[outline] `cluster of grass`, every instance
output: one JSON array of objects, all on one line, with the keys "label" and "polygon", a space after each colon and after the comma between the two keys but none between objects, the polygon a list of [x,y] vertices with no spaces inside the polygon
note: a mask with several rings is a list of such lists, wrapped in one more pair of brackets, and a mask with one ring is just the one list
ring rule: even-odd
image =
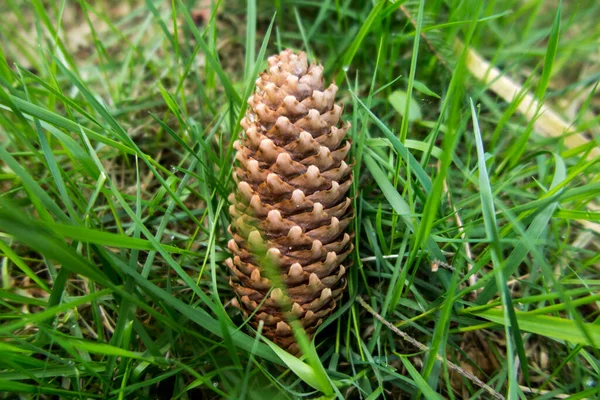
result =
[{"label": "cluster of grass", "polygon": [[[6,1],[0,5],[0,285],[0,398],[220,398],[492,398],[592,398],[600,392],[599,237],[600,161],[594,136],[598,132],[597,63],[600,58],[600,4],[593,0],[575,2],[447,0],[415,1],[278,0],[274,2],[240,1]],[[288,355],[253,331],[229,303],[232,294],[224,261],[228,236],[227,194],[231,187],[232,148],[257,73],[265,67],[265,57],[287,47],[303,50],[324,64],[327,77],[339,85],[346,120],[351,121],[355,180],[356,246],[347,293],[338,311],[325,323],[301,360]],[[474,49],[524,88],[508,103],[470,74],[469,53]],[[526,92],[554,107],[572,130],[541,137],[538,126],[517,109]],[[566,136],[581,133],[589,139],[576,147],[567,146]]]}]

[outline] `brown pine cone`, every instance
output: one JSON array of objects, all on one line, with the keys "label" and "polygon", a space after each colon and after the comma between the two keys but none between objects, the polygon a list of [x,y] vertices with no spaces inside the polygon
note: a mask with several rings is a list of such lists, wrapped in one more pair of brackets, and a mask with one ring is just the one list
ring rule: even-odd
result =
[{"label": "brown pine cone", "polygon": [[[250,107],[241,123],[245,131],[242,139],[235,142],[238,165],[233,174],[237,187],[230,197],[231,233],[233,237],[228,246],[234,257],[225,261],[232,274],[231,284],[237,296],[232,302],[247,317],[265,300],[251,322],[255,328],[262,319],[264,323],[264,335],[291,353],[298,353],[299,349],[286,318],[286,311],[295,314],[310,337],[318,326],[333,312],[346,286],[345,272],[353,246],[347,229],[354,215],[347,193],[352,183],[351,166],[346,163],[351,142],[343,140],[351,124],[340,122],[342,107],[333,103],[338,87],[334,83],[324,90],[323,67],[314,63],[308,66],[306,54],[286,50],[268,59],[268,69],[256,80],[256,91],[248,101]],[[278,275],[284,289],[272,288],[273,273]]]}]

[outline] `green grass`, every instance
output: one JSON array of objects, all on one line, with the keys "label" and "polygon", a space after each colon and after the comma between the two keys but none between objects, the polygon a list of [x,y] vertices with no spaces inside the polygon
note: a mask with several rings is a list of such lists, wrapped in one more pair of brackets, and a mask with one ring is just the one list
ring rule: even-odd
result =
[{"label": "green grass", "polygon": [[[600,4],[592,0],[575,2],[446,0],[410,1],[280,0],[273,2],[208,1],[203,10],[188,0],[107,2],[7,0],[0,5],[3,21],[0,25],[0,398],[25,398],[344,398],[595,398],[600,391],[600,184],[598,72]],[[345,104],[344,119],[352,123],[356,247],[346,297],[312,342],[301,341],[305,356],[297,360],[254,332],[229,301],[232,296],[225,261],[233,148],[256,76],[265,66],[265,57],[287,47],[304,50],[324,65],[327,78],[340,86],[339,100]],[[524,89],[508,103],[471,73],[473,49]],[[519,111],[518,104],[529,93],[559,114],[573,132],[551,125],[549,134]],[[586,140],[573,148],[567,137],[580,132]]]}]

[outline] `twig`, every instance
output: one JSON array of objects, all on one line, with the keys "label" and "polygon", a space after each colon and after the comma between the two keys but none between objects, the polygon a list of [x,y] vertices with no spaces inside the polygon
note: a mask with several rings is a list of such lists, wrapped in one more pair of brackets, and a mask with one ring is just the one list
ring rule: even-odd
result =
[{"label": "twig", "polygon": [[[396,327],[391,323],[386,320],[366,303],[361,297],[357,296],[357,300],[363,307],[383,324],[403,339],[422,351],[429,352],[430,350],[427,346],[421,343]],[[504,396],[497,392],[491,387],[482,381],[477,377],[461,368],[461,367],[442,357],[438,354],[435,354],[436,359],[445,364],[451,369],[455,371],[475,384],[483,389],[496,399],[505,400]]]}]

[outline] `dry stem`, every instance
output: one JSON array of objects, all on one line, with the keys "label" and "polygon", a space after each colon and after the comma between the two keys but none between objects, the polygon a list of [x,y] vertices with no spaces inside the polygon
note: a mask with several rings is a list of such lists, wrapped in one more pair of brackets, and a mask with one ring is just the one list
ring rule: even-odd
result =
[{"label": "dry stem", "polygon": [[[357,300],[363,307],[383,324],[403,339],[422,351],[429,352],[430,350],[427,346],[421,343],[396,327],[391,323],[386,320],[366,303],[362,298],[358,296]],[[505,399],[504,396],[497,392],[491,387],[482,381],[477,377],[461,368],[461,367],[442,357],[438,354],[435,354],[436,359],[445,364],[451,369],[455,371],[475,384],[483,389],[496,399]]]}]

